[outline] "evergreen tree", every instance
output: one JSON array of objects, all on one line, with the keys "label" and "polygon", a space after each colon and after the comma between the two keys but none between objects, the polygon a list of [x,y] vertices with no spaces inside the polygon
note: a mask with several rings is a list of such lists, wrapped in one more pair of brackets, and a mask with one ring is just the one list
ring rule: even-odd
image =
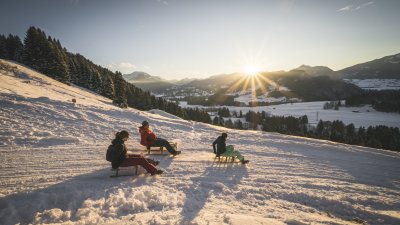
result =
[{"label": "evergreen tree", "polygon": [[22,54],[23,50],[23,44],[18,36],[14,36],[10,34],[6,40],[5,45],[5,58],[15,61],[21,61]]},{"label": "evergreen tree", "polygon": [[338,142],[344,142],[345,128],[345,127],[342,121],[340,121],[336,120],[332,122],[331,131],[331,136],[330,140]]},{"label": "evergreen tree", "polygon": [[48,64],[46,69],[44,69],[48,75],[61,82],[68,84],[70,84],[70,77],[67,62],[64,55],[63,50],[59,44],[56,44],[60,42],[53,40],[49,35],[47,44],[48,45],[44,44],[46,47],[47,56],[46,56]]},{"label": "evergreen tree", "polygon": [[28,66],[29,66],[34,69],[39,70],[39,54],[40,50],[39,41],[39,33],[37,29],[33,27],[30,27],[27,31],[26,36],[24,40],[24,47],[22,57],[23,63]]},{"label": "evergreen tree", "polygon": [[220,121],[219,123],[219,117],[217,116],[216,115],[213,119],[213,124],[215,125],[219,125]]},{"label": "evergreen tree", "polygon": [[121,73],[117,71],[115,74],[116,74],[114,82],[115,98],[113,102],[117,105],[121,107],[126,107],[127,105],[127,97],[126,95],[127,85],[124,79],[123,78]]},{"label": "evergreen tree", "polygon": [[352,124],[347,125],[346,128],[346,143],[352,144],[357,143],[356,136],[355,128],[354,124],[350,123]]},{"label": "evergreen tree", "polygon": [[[103,79],[102,86],[102,92],[101,94],[106,97],[112,99],[114,99],[114,91],[113,86],[114,86],[111,78],[109,77],[111,76],[104,75],[105,79]],[[130,85],[129,92],[130,90],[129,95],[127,92],[127,97],[128,99],[133,97],[135,95]],[[128,105],[136,105],[134,104],[129,104],[128,102]]]},{"label": "evergreen tree", "polygon": [[225,123],[225,127],[229,128],[233,128],[233,123],[231,119],[228,119]]},{"label": "evergreen tree", "polygon": [[4,35],[0,35],[0,58],[1,58],[5,59],[7,54],[6,51],[7,51],[6,48],[6,37]]},{"label": "evergreen tree", "polygon": [[241,120],[239,119],[235,121],[234,126],[238,129],[243,129],[243,124]]}]

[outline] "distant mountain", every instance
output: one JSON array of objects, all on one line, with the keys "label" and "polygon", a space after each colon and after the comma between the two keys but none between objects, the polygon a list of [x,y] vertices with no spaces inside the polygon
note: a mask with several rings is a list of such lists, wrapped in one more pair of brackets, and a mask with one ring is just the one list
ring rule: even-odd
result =
[{"label": "distant mountain", "polygon": [[228,86],[238,80],[244,77],[246,75],[239,73],[233,73],[231,74],[221,74],[212,76],[208,78],[199,80],[195,80],[186,84],[185,86],[191,86],[196,87],[201,89],[212,90],[218,89],[225,86]]},{"label": "distant mountain", "polygon": [[160,81],[164,80],[157,76],[153,76],[147,73],[139,71],[136,71],[130,74],[127,74],[123,75],[124,79],[129,82],[149,82]]},{"label": "distant mountain", "polygon": [[314,66],[314,67],[307,65],[301,65],[301,66],[295,69],[291,70],[292,71],[303,71],[310,76],[316,77],[317,76],[334,76],[335,72],[331,69],[329,67],[321,66]]},{"label": "distant mountain", "polygon": [[157,76],[153,76],[147,73],[139,71],[135,71],[134,73],[128,74],[123,75],[123,78],[130,83],[131,83],[140,88],[147,91],[151,91],[155,92],[163,90],[171,87],[176,85],[172,83]]},{"label": "distant mountain", "polygon": [[400,79],[400,53],[395,55],[387,56],[382,58],[359,64],[337,71],[338,76],[342,78],[355,79]]},{"label": "distant mountain", "polygon": [[199,80],[195,78],[183,78],[185,79],[177,80],[168,80],[168,81],[177,85],[185,85],[196,80]]},{"label": "distant mountain", "polygon": [[[400,54],[396,54],[371,61],[355,65],[338,71],[334,71],[328,67],[324,66],[316,66],[302,65],[289,71],[262,72],[256,76],[253,81],[252,78],[241,73],[221,74],[216,75],[203,79],[186,79],[175,81],[170,81],[164,80],[159,77],[153,76],[143,72],[135,72],[128,75],[124,75],[125,79],[143,89],[151,91],[155,93],[165,93],[166,89],[175,86],[179,86],[179,90],[183,92],[187,91],[187,96],[193,96],[193,90],[198,94],[204,91],[208,93],[213,93],[224,98],[228,95],[237,94],[239,90],[249,91],[253,82],[256,84],[257,95],[263,94],[277,87],[281,89],[287,87],[289,90],[282,94],[293,95],[305,101],[342,99],[352,95],[360,93],[361,89],[353,85],[345,83],[342,78],[356,78],[360,79],[371,78],[386,79],[384,78],[400,79]],[[176,88],[170,90],[177,92]],[[185,94],[179,93],[185,97]],[[246,94],[245,91],[240,93]],[[172,94],[177,96],[177,93]]]}]

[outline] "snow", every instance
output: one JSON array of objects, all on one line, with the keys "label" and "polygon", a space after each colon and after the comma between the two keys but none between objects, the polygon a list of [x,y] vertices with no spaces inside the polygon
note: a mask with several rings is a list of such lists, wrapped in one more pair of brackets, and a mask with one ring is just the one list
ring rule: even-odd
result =
[{"label": "snow", "polygon": [[[269,102],[273,103],[280,102],[286,102],[288,101],[297,102],[302,100],[297,98],[292,98],[288,99],[285,97],[281,97],[277,98],[273,97],[268,97],[268,96],[271,92],[276,90],[283,91],[290,91],[290,89],[286,87],[282,86],[277,87],[277,86],[270,85],[268,88],[270,90],[265,93],[261,95],[255,96],[255,94],[250,90],[242,90],[233,92],[228,95],[230,95],[239,96],[235,98],[234,97],[234,101],[243,103],[248,104],[255,101],[262,102]],[[254,91],[264,89],[257,84],[254,89]]]},{"label": "snow", "polygon": [[[0,78],[0,93],[1,139],[3,144],[0,148],[0,224],[205,224],[359,224],[363,222],[370,224],[400,224],[400,154],[396,152],[353,146],[326,141],[255,131],[232,130],[206,124],[183,120],[158,110],[147,112],[130,109],[121,109],[113,106],[109,100],[84,89],[59,83],[26,68],[18,66],[26,74],[25,78],[1,73]],[[158,176],[150,176],[139,168],[139,176],[127,167],[120,174],[133,175],[110,179],[110,165],[105,159],[105,151],[115,132],[124,128],[132,133],[127,145],[132,152],[143,153],[142,148],[138,143],[137,127],[146,118],[158,136],[180,140],[179,148],[183,153],[176,157],[157,155],[148,156],[160,161],[159,167],[165,172]],[[228,132],[228,144],[233,144],[251,162],[247,165],[214,161],[211,143],[222,132]],[[77,98],[77,105],[71,104],[71,98]],[[27,77],[34,82],[26,83]]]},{"label": "snow", "polygon": [[[341,107],[337,110],[332,109],[324,111],[323,106],[327,101],[318,101],[316,102],[309,102],[291,103],[269,106],[245,107],[223,106],[229,108],[230,112],[235,111],[239,112],[242,111],[243,115],[249,111],[260,112],[265,111],[271,115],[284,116],[293,116],[298,117],[307,115],[310,125],[316,125],[319,120],[328,121],[340,120],[347,124],[353,123],[357,127],[364,126],[364,127],[381,125],[385,125],[391,127],[400,127],[400,113],[389,113],[376,111],[369,105],[358,107]],[[205,106],[193,105],[189,105],[185,102],[181,101],[180,104],[181,107],[189,107],[208,108]]]},{"label": "snow", "polygon": [[284,102],[288,99],[285,97],[276,98],[274,97],[268,97],[266,96],[267,94],[255,97],[253,94],[248,94],[246,95],[242,95],[236,98],[234,98],[234,101],[240,102],[244,103],[249,104],[249,102],[255,101],[262,102]]},{"label": "snow", "polygon": [[400,79],[344,79],[345,81],[353,84],[363,89],[376,90],[399,90],[400,88]]}]

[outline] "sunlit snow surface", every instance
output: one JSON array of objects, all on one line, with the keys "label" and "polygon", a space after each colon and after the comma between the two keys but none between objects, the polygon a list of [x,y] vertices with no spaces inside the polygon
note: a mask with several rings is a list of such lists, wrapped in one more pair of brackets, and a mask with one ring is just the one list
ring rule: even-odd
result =
[{"label": "sunlit snow surface", "polygon": [[[0,74],[0,141],[0,224],[42,224],[46,223],[69,224],[357,224],[364,221],[370,224],[400,224],[400,155],[394,152],[346,145],[330,142],[263,132],[231,130],[195,122],[185,121],[158,110],[144,112],[133,109],[121,109],[113,106],[109,100],[77,87],[64,85],[19,66],[24,76]],[[134,175],[110,179],[110,165],[105,160],[105,149],[116,131],[126,128],[132,134],[127,144],[130,149],[143,149],[138,143],[137,128],[144,119],[149,121],[156,134],[167,139],[177,139],[182,154],[176,157],[154,155],[150,156],[161,161],[160,167],[165,173],[159,176],[150,176],[141,169],[136,177],[131,170],[123,170],[121,174]],[[251,162],[245,166],[238,163],[217,163],[213,157],[211,143],[223,131],[228,132],[228,144],[234,144]],[[72,97],[78,100],[76,106],[71,103]]]}]

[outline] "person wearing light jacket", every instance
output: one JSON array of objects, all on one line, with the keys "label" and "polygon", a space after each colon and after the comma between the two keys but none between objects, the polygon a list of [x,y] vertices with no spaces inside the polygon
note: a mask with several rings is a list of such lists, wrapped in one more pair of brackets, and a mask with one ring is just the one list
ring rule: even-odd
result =
[{"label": "person wearing light jacket", "polygon": [[181,153],[180,151],[176,151],[170,144],[168,141],[162,138],[157,137],[150,128],[149,125],[148,121],[143,121],[141,127],[139,127],[139,131],[141,139],[140,144],[146,146],[147,149],[150,149],[150,147],[165,147],[169,153],[170,152],[173,156],[177,155]]}]

